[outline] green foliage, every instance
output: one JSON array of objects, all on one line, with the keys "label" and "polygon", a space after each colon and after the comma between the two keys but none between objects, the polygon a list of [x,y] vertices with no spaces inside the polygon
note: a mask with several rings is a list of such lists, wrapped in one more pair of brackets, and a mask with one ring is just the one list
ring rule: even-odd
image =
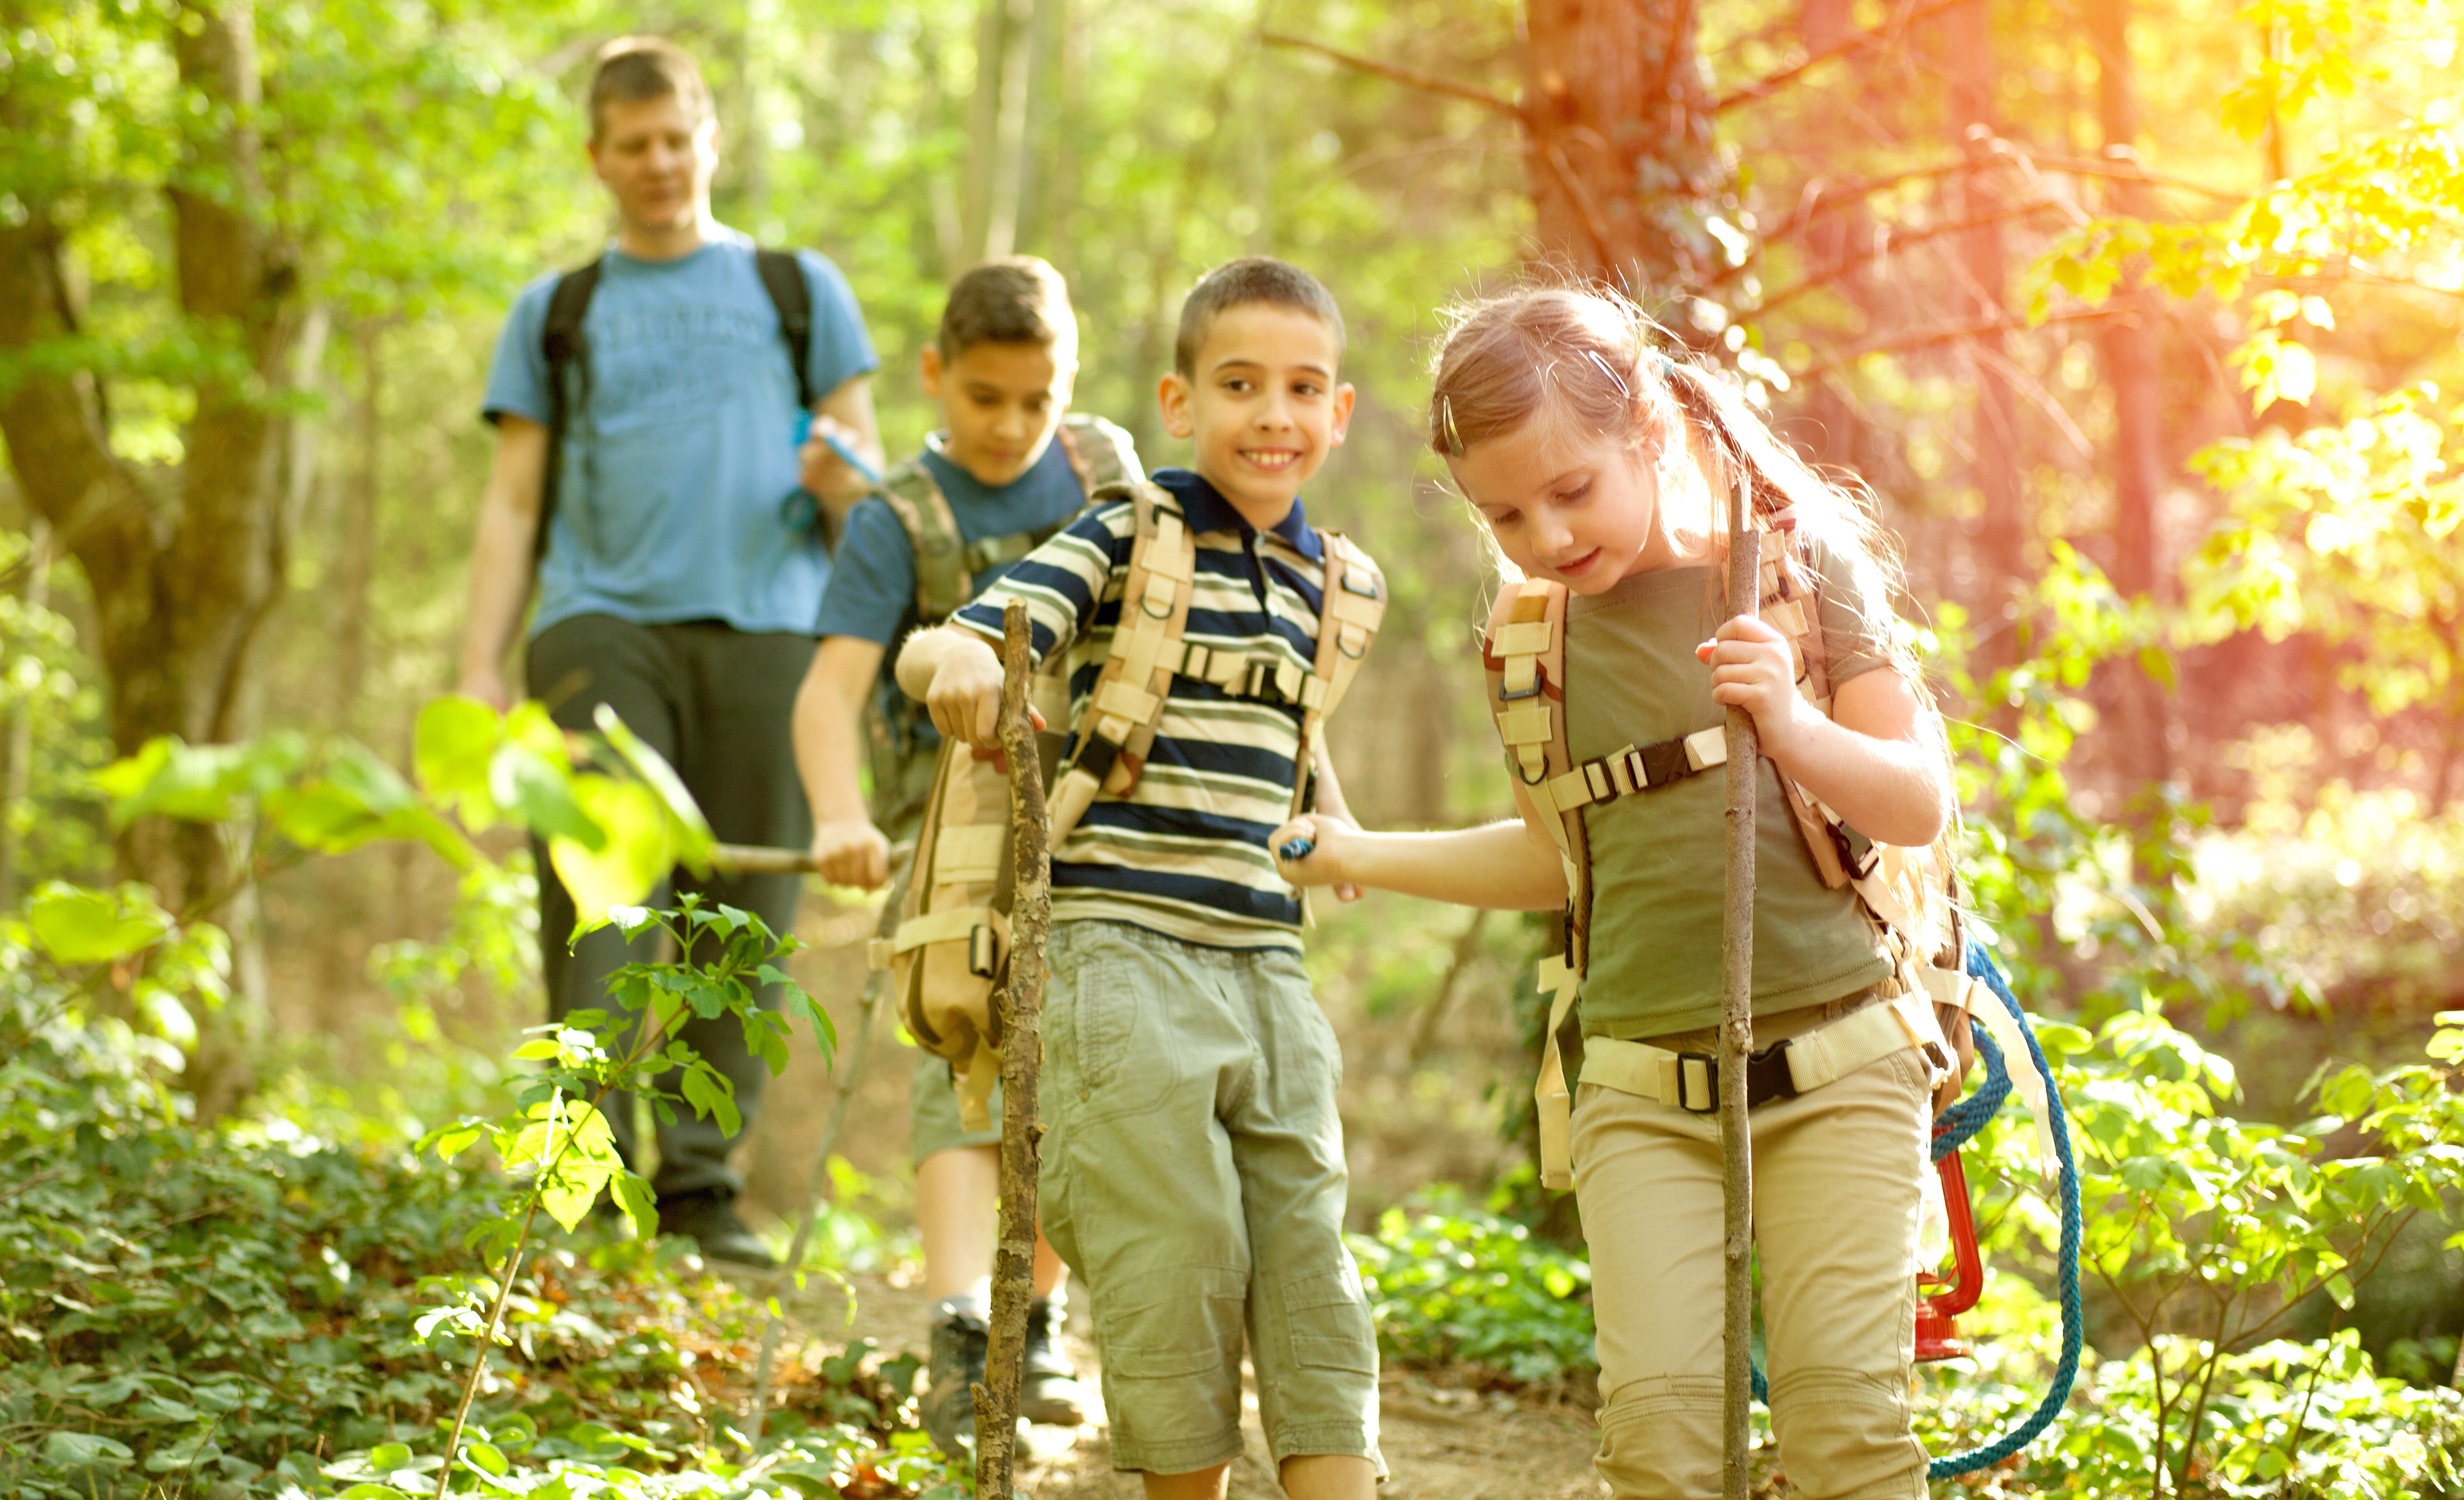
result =
[{"label": "green foliage", "polygon": [[1527,1225],[1467,1202],[1458,1188],[1442,1185],[1382,1214],[1375,1234],[1347,1237],[1363,1273],[1382,1349],[1390,1357],[1409,1364],[1474,1364],[1524,1384],[1554,1383],[1593,1365],[1589,1263],[1534,1236]]}]

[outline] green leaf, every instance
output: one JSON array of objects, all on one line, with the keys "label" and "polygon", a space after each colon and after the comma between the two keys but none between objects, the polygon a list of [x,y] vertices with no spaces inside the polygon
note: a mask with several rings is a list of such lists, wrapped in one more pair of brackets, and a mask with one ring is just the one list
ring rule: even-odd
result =
[{"label": "green leaf", "polygon": [[685,1072],[680,1087],[681,1093],[702,1117],[715,1117],[726,1136],[733,1136],[741,1130],[740,1115],[733,1100],[733,1089],[729,1081],[707,1064],[698,1062]]},{"label": "green leaf", "polygon": [[135,1453],[129,1446],[106,1436],[81,1432],[54,1431],[44,1441],[45,1463],[64,1468],[121,1467],[134,1461]]},{"label": "green leaf", "polygon": [[682,781],[666,760],[626,726],[610,705],[601,703],[594,712],[594,721],[616,752],[656,795],[664,808],[678,826],[674,834],[680,858],[698,866],[704,863],[715,840],[706,819]]},{"label": "green leaf", "polygon": [[610,1180],[610,1186],[614,1199],[630,1219],[638,1235],[645,1240],[654,1237],[658,1228],[655,1202],[646,1180],[629,1171],[621,1171]]},{"label": "green leaf", "polygon": [[569,791],[578,810],[599,835],[595,843],[554,833],[549,839],[550,864],[575,899],[579,929],[585,931],[604,922],[612,907],[637,905],[671,872],[676,862],[671,823],[654,795],[641,783],[621,782],[586,773],[572,780]]},{"label": "green leaf", "polygon": [[486,1474],[500,1477],[508,1473],[511,1466],[501,1451],[487,1442],[473,1441],[463,1445],[462,1454],[466,1462]]},{"label": "green leaf", "polygon": [[459,804],[465,821],[477,830],[495,805],[490,796],[491,762],[504,736],[503,720],[492,708],[472,697],[449,696],[432,700],[422,710],[416,725],[414,757],[419,779],[432,796]]},{"label": "green leaf", "polygon": [[380,1473],[395,1472],[408,1467],[413,1456],[407,1445],[400,1443],[387,1443],[370,1449],[365,1460],[368,1469]]},{"label": "green leaf", "polygon": [[111,893],[55,881],[47,883],[35,893],[27,914],[33,938],[53,960],[63,964],[110,962],[144,949],[172,933],[174,920],[157,905],[143,887],[131,883]]},{"label": "green leaf", "polygon": [[490,788],[496,805],[539,835],[577,844],[593,853],[606,848],[607,834],[583,807],[580,795],[580,782],[563,765],[527,745],[509,740],[499,747],[491,763]]}]

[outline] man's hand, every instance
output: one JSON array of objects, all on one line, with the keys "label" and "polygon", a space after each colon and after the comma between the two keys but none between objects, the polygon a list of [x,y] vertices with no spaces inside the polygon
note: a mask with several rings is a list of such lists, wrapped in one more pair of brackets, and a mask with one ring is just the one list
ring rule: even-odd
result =
[{"label": "man's hand", "polygon": [[820,875],[833,885],[876,891],[889,879],[889,840],[866,818],[823,822],[816,828],[810,849]]},{"label": "man's hand", "polygon": [[1758,617],[1735,616],[1720,627],[1713,639],[1697,646],[1698,658],[1712,667],[1713,697],[1723,705],[1745,707],[1753,717],[1762,753],[1786,763],[1794,750],[1808,708],[1796,689],[1793,651],[1785,634]]},{"label": "man's hand", "polygon": [[825,413],[814,415],[808,435],[799,451],[800,480],[803,488],[820,501],[833,518],[840,518],[872,489],[872,481],[843,458],[827,440],[833,436],[854,452],[864,452],[863,435],[853,428]]},{"label": "man's hand", "polygon": [[944,737],[982,748],[999,748],[998,723],[1003,674],[999,659],[989,643],[970,632],[953,631],[951,643],[932,679],[925,699],[935,728]]},{"label": "man's hand", "polygon": [[461,695],[483,702],[500,714],[507,712],[512,705],[512,696],[502,673],[493,666],[465,666],[456,691]]},{"label": "man's hand", "polygon": [[[1270,836],[1268,846],[1274,853],[1278,871],[1287,882],[1299,887],[1330,887],[1341,902],[1359,900],[1363,889],[1352,880],[1347,863],[1361,830],[1347,819],[1322,811],[1301,815],[1280,827]],[[1295,840],[1309,842],[1313,848],[1297,859],[1287,858],[1282,851]]]}]

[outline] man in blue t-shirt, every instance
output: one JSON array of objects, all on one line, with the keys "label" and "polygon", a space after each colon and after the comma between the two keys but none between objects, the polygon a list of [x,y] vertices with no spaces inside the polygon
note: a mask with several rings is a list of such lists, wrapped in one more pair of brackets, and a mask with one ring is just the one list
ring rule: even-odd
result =
[{"label": "man in blue t-shirt", "polygon": [[[712,218],[708,194],[717,154],[711,96],[690,57],[658,38],[625,38],[602,50],[590,90],[590,162],[617,207],[619,232],[600,261],[580,327],[582,355],[565,373],[563,431],[552,444],[551,368],[543,342],[560,277],[546,276],[525,289],[504,326],[483,406],[498,438],[475,540],[461,691],[502,708],[511,700],[502,667],[537,575],[523,681],[562,727],[587,731],[602,702],[675,766],[722,841],[802,849],[812,831],[792,758],[789,724],[794,695],[816,648],[813,625],[831,565],[824,541],[868,485],[827,444],[832,438],[878,469],[880,451],[867,378],[878,364],[848,286],[833,265],[811,252],[796,255],[810,314],[809,349],[800,384],[777,297],[765,287],[751,241]],[[731,1206],[741,1181],[727,1163],[732,1138],[713,1120],[686,1118],[660,1129],[655,1187],[662,1231],[690,1235],[711,1257],[765,1266],[771,1259]],[[604,928],[568,949],[576,908],[540,851],[541,938],[551,1014],[607,1005],[606,979],[625,962],[654,958]],[[751,1127],[766,1074],[732,1019],[686,1025],[681,1037],[732,1081],[745,1127]],[[798,876],[755,875],[701,881],[697,889],[786,931],[796,912]],[[632,1100],[618,1096],[606,1108],[620,1149],[636,1160]],[[809,440],[796,447],[800,385],[815,393]],[[538,545],[550,453],[559,463],[543,549]]]}]

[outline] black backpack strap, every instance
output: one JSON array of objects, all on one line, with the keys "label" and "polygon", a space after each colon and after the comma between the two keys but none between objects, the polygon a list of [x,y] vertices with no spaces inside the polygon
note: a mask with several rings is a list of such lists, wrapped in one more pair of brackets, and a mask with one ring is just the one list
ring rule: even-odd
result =
[{"label": "black backpack strap", "polygon": [[601,260],[595,259],[560,276],[553,290],[541,335],[541,346],[547,368],[549,416],[548,438],[533,556],[534,568],[544,556],[561,489],[561,450],[569,416],[568,371],[579,373],[579,392],[570,405],[586,406],[589,396],[589,369],[583,321],[601,272]]},{"label": "black backpack strap", "polygon": [[795,252],[756,249],[756,269],[779,318],[782,335],[788,346],[797,385],[799,410],[811,411],[816,398],[808,370],[813,324],[809,288]]}]

